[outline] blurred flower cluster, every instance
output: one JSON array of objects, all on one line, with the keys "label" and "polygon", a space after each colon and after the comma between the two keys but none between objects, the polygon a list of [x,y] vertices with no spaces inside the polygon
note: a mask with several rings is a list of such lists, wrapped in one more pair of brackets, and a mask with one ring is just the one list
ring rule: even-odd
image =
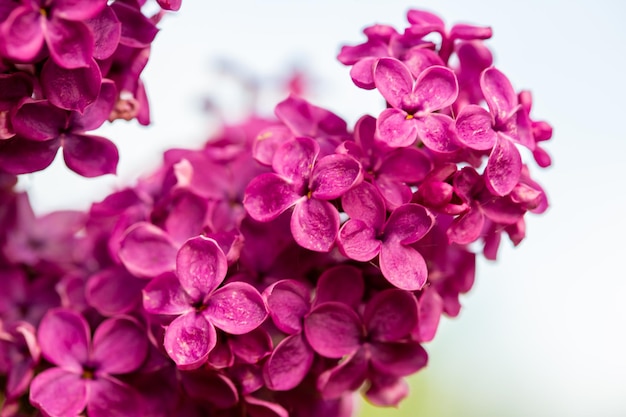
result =
[{"label": "blurred flower cluster", "polygon": [[[407,28],[401,33],[384,24],[365,28],[366,42],[342,48],[338,59],[348,66],[355,86],[376,91],[384,103],[379,114],[362,116],[351,129],[342,118],[293,92],[276,106],[274,119],[252,115],[242,123],[227,124],[199,150],[173,149],[165,152],[163,165],[132,186],[116,191],[84,212],[67,210],[36,217],[25,193],[15,191],[15,174],[44,168],[61,145],[68,167],[85,176],[112,173],[116,154],[107,140],[84,134],[109,118],[135,118],[147,122],[147,106],[139,78],[148,47],[157,30],[132,1],[99,2],[22,0],[1,11],[0,44],[6,68],[2,76],[4,138],[0,142],[0,249],[0,386],[5,393],[1,416],[149,416],[350,417],[353,413],[353,395],[359,389],[372,404],[395,407],[409,392],[404,378],[422,369],[429,359],[423,345],[435,337],[441,315],[458,316],[461,307],[459,296],[473,287],[477,252],[495,260],[503,235],[517,245],[525,236],[525,214],[544,212],[548,206],[546,194],[530,175],[524,152],[541,168],[550,165],[549,155],[538,145],[553,135],[549,124],[532,119],[530,92],[516,91],[504,73],[495,67],[484,40],[492,37],[490,28],[458,24],[448,30],[440,18],[426,11],[409,10]],[[28,39],[12,37],[19,25],[33,31]],[[177,9],[180,2],[161,2],[162,6]]]}]

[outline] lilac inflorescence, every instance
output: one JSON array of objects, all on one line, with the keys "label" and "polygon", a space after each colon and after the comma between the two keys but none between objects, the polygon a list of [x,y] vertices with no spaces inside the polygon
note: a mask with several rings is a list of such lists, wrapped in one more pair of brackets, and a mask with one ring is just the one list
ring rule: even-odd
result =
[{"label": "lilac inflorescence", "polygon": [[[0,170],[12,174],[23,174],[42,170],[49,166],[61,148],[67,167],[81,176],[92,177],[115,173],[119,157],[116,146],[109,139],[85,133],[99,127],[106,121],[137,119],[139,123],[146,125],[150,120],[147,96],[140,76],[148,60],[151,44],[158,31],[156,25],[164,12],[147,18],[142,10],[144,0],[21,0],[4,2],[0,9]],[[159,1],[164,10],[178,10],[181,1]]]},{"label": "lilac inflorescence", "polygon": [[[409,27],[402,34],[383,24],[365,28],[366,42],[342,48],[338,59],[349,66],[355,85],[379,93],[386,103],[377,115],[363,115],[351,130],[343,119],[293,93],[275,107],[275,119],[250,118],[241,124],[227,125],[200,150],[171,149],[164,154],[164,164],[150,175],[92,205],[88,212],[66,211],[36,217],[25,194],[14,191],[14,174],[44,167],[49,149],[63,146],[67,165],[84,176],[102,174],[89,158],[90,151],[104,153],[110,171],[112,159],[106,139],[84,133],[97,128],[112,111],[124,112],[119,92],[133,84],[133,98],[144,97],[138,75],[112,62],[145,51],[155,33],[153,23],[142,17],[132,1],[89,2],[82,15],[63,11],[69,2],[24,0],[5,12],[0,32],[5,69],[1,105],[4,138],[0,147],[0,209],[0,383],[4,398],[2,416],[151,416],[348,417],[353,414],[353,393],[359,390],[373,404],[393,407],[409,394],[405,379],[427,365],[428,357],[423,345],[435,337],[441,316],[458,316],[461,295],[473,288],[477,250],[495,260],[503,234],[516,246],[525,238],[525,213],[544,213],[549,201],[522,158],[525,148],[541,168],[550,165],[550,157],[538,144],[552,137],[548,123],[530,119],[531,93],[516,90],[494,63],[483,41],[492,35],[489,28],[457,24],[448,30],[436,15],[415,9],[408,12]],[[103,45],[89,37],[75,49],[85,53],[68,56],[55,52],[66,31],[109,30],[115,20],[120,45]],[[36,17],[53,21],[26,42],[6,35]],[[59,94],[59,82],[84,84],[74,98]],[[180,1],[160,1],[163,8],[178,9]]]}]

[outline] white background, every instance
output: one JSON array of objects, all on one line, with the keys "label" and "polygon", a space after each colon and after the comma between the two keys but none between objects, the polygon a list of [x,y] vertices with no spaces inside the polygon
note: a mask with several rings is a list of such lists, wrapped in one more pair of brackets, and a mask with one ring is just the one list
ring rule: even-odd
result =
[{"label": "white background", "polygon": [[[626,86],[624,74],[626,67],[626,4],[617,0],[576,1],[534,0],[515,2],[462,0],[409,2],[397,0],[365,1],[295,0],[221,1],[184,0],[181,11],[163,19],[144,77],[152,105],[153,125],[147,129],[121,121],[99,132],[114,139],[121,152],[119,175],[87,181],[66,170],[58,159],[50,170],[25,177],[22,182],[40,213],[63,208],[85,208],[158,165],[162,151],[170,147],[200,147],[211,128],[209,119],[199,110],[204,97],[212,95],[232,120],[245,112],[235,84],[218,74],[216,62],[227,59],[262,82],[270,83],[285,76],[295,64],[314,77],[313,102],[336,112],[351,124],[363,113],[377,114],[382,108],[378,95],[354,88],[345,68],[334,59],[341,45],[362,43],[362,28],[373,23],[389,23],[401,30],[406,26],[405,13],[412,6],[439,13],[448,23],[465,22],[493,26],[494,38],[489,41],[498,67],[507,74],[517,89],[531,89],[535,100],[532,116],[552,122],[556,134],[547,147],[555,162],[549,170],[533,172],[549,194],[552,206],[546,215],[528,218],[527,239],[514,251],[506,244],[497,263],[480,262],[475,290],[463,300],[464,308],[459,318],[444,322],[435,341],[428,348],[431,354],[429,369],[413,378],[415,389],[402,415],[449,416],[520,417],[626,417],[626,207],[625,178],[626,144],[624,133]],[[260,104],[267,115],[280,97],[265,94]],[[401,415],[381,410],[380,415]]]}]

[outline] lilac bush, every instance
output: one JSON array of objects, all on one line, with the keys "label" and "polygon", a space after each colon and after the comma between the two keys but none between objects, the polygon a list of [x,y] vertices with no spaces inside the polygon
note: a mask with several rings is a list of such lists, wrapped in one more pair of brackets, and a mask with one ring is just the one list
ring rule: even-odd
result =
[{"label": "lilac bush", "polygon": [[[160,15],[147,18],[136,0],[96,1],[22,0],[0,7],[0,360],[1,416],[150,416],[351,417],[355,391],[377,406],[395,406],[409,394],[405,378],[426,366],[429,359],[424,345],[435,337],[441,316],[456,317],[461,309],[460,296],[473,287],[477,254],[495,260],[504,235],[516,246],[525,238],[525,214],[544,212],[548,206],[547,194],[532,177],[526,153],[542,168],[551,165],[550,156],[538,145],[552,136],[550,124],[531,119],[532,98],[528,91],[516,91],[504,72],[493,66],[492,55],[483,41],[492,36],[491,28],[458,24],[447,30],[439,16],[411,9],[403,33],[382,24],[366,28],[364,43],[343,47],[337,59],[349,66],[353,84],[381,97],[380,113],[362,116],[352,129],[341,117],[308,101],[294,91],[275,107],[275,118],[250,117],[237,125],[226,125],[199,150],[171,149],[165,153],[162,166],[133,185],[116,191],[84,212],[67,210],[36,217],[26,193],[15,190],[16,175],[46,168],[60,147],[68,167],[83,177],[115,172],[118,152],[109,140],[89,133],[107,120],[137,118],[142,124],[149,121],[146,97],[140,78]],[[163,10],[178,10],[181,1],[158,1]]]}]

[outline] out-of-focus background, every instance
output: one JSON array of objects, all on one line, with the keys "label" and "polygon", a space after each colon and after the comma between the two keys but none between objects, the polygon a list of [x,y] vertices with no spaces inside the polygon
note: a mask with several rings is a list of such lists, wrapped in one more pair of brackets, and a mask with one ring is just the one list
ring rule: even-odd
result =
[{"label": "out-of-focus background", "polygon": [[377,94],[353,87],[346,68],[334,59],[341,45],[362,43],[362,28],[375,23],[393,24],[401,31],[406,25],[405,15],[408,8],[422,8],[440,14],[449,24],[463,22],[492,26],[495,35],[490,42],[497,66],[508,75],[516,89],[531,89],[534,96],[533,117],[550,121],[556,130],[553,140],[546,146],[555,160],[551,169],[532,171],[551,198],[551,209],[543,216],[528,218],[527,238],[518,248],[504,247],[497,263],[479,262],[477,281],[472,293],[462,299],[464,307],[458,319],[443,321],[435,341],[426,346],[431,355],[428,369],[411,378],[412,394],[398,409],[376,409],[363,403],[360,416],[453,417],[626,417],[626,266],[626,140],[625,133],[626,3],[615,0],[529,0],[517,3],[488,0],[369,1],[359,0],[246,0],[223,2],[184,0],[181,12],[164,17],[144,78],[151,101],[153,124],[148,129],[121,121],[101,131],[120,147],[119,175],[90,180],[78,177],[57,160],[51,170],[22,178],[21,187],[29,190],[36,209],[41,213],[63,208],[83,208],[158,166],[163,150],[172,147],[200,147],[216,122],[200,109],[208,96],[218,103],[228,119],[236,120],[247,112],[237,83],[223,73],[232,70],[240,77],[269,86],[260,92],[259,107],[268,115],[281,96],[271,93],[296,68],[312,77],[310,100],[343,116],[351,126],[363,113],[379,114],[382,102]]}]

